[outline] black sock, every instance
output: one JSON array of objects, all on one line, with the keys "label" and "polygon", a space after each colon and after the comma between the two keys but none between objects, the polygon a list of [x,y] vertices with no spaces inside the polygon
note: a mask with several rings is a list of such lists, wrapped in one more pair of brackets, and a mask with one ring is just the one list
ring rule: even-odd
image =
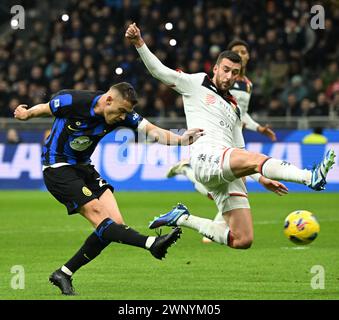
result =
[{"label": "black sock", "polygon": [[94,232],[88,237],[83,245],[79,250],[65,265],[72,273],[76,272],[78,269],[92,260],[97,256],[101,253],[100,252],[111,242],[103,242],[103,241],[99,239],[98,235]]},{"label": "black sock", "polygon": [[96,233],[101,240],[109,242],[116,242],[126,244],[143,248],[145,248],[146,241],[148,237],[140,234],[136,231],[129,227],[125,225],[116,224],[109,218],[104,219],[96,229]]}]

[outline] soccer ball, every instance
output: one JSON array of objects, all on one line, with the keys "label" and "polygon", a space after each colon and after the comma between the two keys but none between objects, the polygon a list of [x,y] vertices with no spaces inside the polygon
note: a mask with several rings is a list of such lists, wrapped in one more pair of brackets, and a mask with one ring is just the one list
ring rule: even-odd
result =
[{"label": "soccer ball", "polygon": [[317,220],[314,215],[310,212],[305,210],[298,210],[291,213],[286,217],[284,227],[284,233],[286,237],[294,243],[300,245],[305,245],[311,243],[317,237],[320,230],[320,226]]}]

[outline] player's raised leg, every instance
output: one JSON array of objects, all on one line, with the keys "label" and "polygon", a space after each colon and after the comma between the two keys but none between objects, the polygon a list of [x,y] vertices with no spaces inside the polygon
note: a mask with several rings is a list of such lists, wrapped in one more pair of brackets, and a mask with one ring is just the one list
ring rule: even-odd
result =
[{"label": "player's raised leg", "polygon": [[332,167],[336,156],[333,150],[328,150],[323,159],[313,170],[301,169],[285,161],[267,157],[266,155],[251,152],[241,149],[235,149],[231,148],[226,150],[223,159],[222,165],[224,178],[228,181],[232,181],[236,178],[250,175],[256,173],[260,173],[264,176],[270,179],[288,181],[303,184],[314,190],[319,191],[324,189],[326,184],[326,177],[329,171]]}]

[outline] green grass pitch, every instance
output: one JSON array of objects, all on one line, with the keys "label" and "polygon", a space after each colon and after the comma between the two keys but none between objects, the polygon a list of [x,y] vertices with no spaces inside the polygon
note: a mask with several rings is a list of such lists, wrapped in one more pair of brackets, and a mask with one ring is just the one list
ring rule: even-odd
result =
[{"label": "green grass pitch", "polygon": [[[0,213],[1,217],[0,232],[1,253],[0,258],[0,300],[84,299],[137,300],[175,300],[284,299],[339,299],[339,195],[334,193],[296,193],[280,198],[273,194],[250,194],[255,233],[255,241],[249,250],[236,250],[217,244],[202,244],[200,234],[184,228],[182,237],[175,246],[170,248],[166,259],[162,261],[156,260],[145,250],[115,243],[111,244],[99,257],[81,269],[75,274],[73,283],[79,296],[65,297],[60,294],[59,289],[51,285],[48,281],[49,274],[64,263],[80,246],[92,230],[89,224],[79,215],[68,217],[64,208],[46,192],[1,191],[0,196]],[[125,192],[115,194],[127,224],[143,233],[154,235],[154,231],[147,228],[148,223],[154,215],[166,212],[178,202],[182,202],[188,206],[192,213],[206,217],[213,217],[216,211],[213,202],[196,193],[162,193],[158,192],[140,193]],[[288,241],[283,234],[283,222],[288,213],[297,209],[307,209],[317,215],[321,228],[319,236],[311,245],[299,247]],[[15,282],[16,273],[11,272],[17,264],[24,268],[24,289],[13,289],[11,283]],[[319,278],[321,274],[313,270],[323,270],[324,288],[313,289],[311,283],[320,284]],[[163,232],[170,230],[164,227]]]}]

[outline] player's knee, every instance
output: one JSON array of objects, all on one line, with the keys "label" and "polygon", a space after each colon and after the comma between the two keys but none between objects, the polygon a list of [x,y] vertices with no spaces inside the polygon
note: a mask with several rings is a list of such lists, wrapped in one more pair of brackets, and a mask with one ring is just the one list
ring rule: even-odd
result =
[{"label": "player's knee", "polygon": [[259,153],[250,153],[250,155],[247,160],[247,164],[248,168],[249,168],[253,170],[257,170],[258,168],[267,157],[267,156],[264,155]]},{"label": "player's knee", "polygon": [[253,241],[251,240],[246,240],[242,241],[239,248],[242,249],[249,249],[251,246]]},{"label": "player's knee", "polygon": [[103,213],[104,209],[104,208],[100,203],[96,201],[97,202],[92,202],[87,204],[85,209],[87,213],[94,215],[101,215]]},{"label": "player's knee", "polygon": [[234,242],[233,247],[237,249],[249,249],[251,246],[253,242],[253,239],[250,237],[243,237]]},{"label": "player's knee", "polygon": [[94,200],[84,205],[81,210],[81,214],[85,216],[92,224],[96,225],[100,223],[101,221],[109,216],[106,211],[104,206],[99,203],[101,202]]},{"label": "player's knee", "polygon": [[254,156],[253,165],[254,163],[254,169],[258,172],[259,172],[262,165],[268,158],[267,156],[263,154],[255,153]]},{"label": "player's knee", "polygon": [[231,230],[228,236],[228,246],[229,246],[235,249],[247,249],[251,247],[253,240],[253,235],[249,234],[248,232],[244,233],[236,232],[231,232]]}]

